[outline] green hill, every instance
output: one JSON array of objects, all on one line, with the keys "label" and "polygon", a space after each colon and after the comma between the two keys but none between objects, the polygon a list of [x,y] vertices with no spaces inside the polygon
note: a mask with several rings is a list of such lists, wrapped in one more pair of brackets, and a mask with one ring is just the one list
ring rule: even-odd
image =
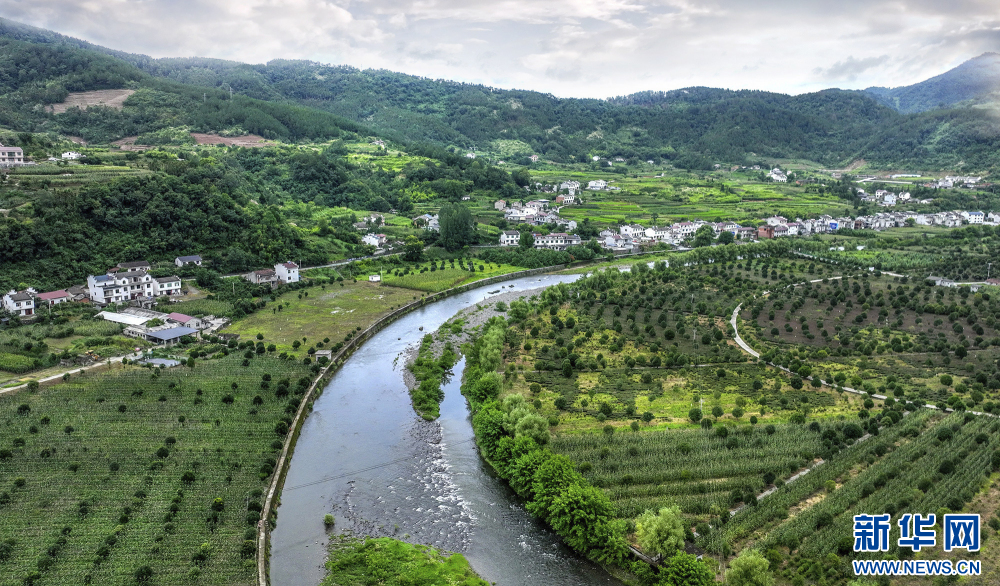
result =
[{"label": "green hill", "polygon": [[942,74],[916,84],[894,88],[872,87],[864,90],[881,102],[903,113],[916,113],[946,108],[964,103],[972,104],[996,101],[1000,98],[997,94],[1000,90],[1000,53],[985,53]]},{"label": "green hill", "polygon": [[[1000,145],[990,113],[980,108],[957,107],[988,95],[1000,57],[989,53],[941,76],[907,88],[871,88],[867,93],[833,89],[795,96],[759,91],[735,91],[697,87],[665,92],[644,92],[605,100],[561,98],[541,93],[422,78],[384,70],[367,70],[302,61],[276,60],[260,65],[205,58],[159,59],[114,50],[0,19],[0,93],[0,125],[18,130],[53,131],[102,142],[130,135],[164,133],[179,125],[194,131],[247,132],[293,141],[375,133],[403,144],[418,143],[482,151],[525,164],[530,153],[560,163],[584,162],[594,155],[621,157],[631,161],[668,160],[683,168],[708,169],[715,163],[733,163],[782,158],[808,159],[835,168],[863,158],[874,168],[963,169],[987,171],[1000,164]],[[54,115],[44,106],[62,101],[68,92],[113,88],[137,89],[120,110],[97,108]],[[927,110],[940,104],[951,108]]]}]

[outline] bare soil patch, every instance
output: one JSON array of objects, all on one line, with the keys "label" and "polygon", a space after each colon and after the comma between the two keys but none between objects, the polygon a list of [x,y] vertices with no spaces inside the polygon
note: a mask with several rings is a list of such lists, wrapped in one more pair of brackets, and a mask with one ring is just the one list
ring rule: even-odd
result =
[{"label": "bare soil patch", "polygon": [[198,144],[219,144],[229,146],[252,147],[274,146],[276,143],[269,141],[258,135],[249,135],[233,137],[226,137],[213,134],[199,133],[191,133],[191,136],[195,139]]},{"label": "bare soil patch", "polygon": [[135,92],[135,90],[127,89],[120,89],[116,90],[100,90],[85,92],[75,92],[69,94],[62,104],[53,104],[49,106],[49,111],[56,114],[65,113],[69,108],[76,107],[85,110],[92,106],[104,106],[121,110],[125,100]]}]

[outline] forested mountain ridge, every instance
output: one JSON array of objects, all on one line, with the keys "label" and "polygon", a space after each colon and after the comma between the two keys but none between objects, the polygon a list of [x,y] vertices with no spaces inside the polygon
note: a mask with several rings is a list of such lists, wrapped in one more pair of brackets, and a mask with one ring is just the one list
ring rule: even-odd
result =
[{"label": "forested mountain ridge", "polygon": [[[988,111],[958,107],[903,115],[880,101],[888,101],[884,94],[833,89],[794,96],[762,91],[736,91],[696,87],[666,92],[644,92],[605,100],[564,98],[527,90],[503,90],[480,85],[428,79],[385,70],[364,70],[305,61],[274,60],[262,65],[206,58],[154,58],[114,50],[0,19],[0,39],[10,51],[36,51],[40,55],[80,64],[71,72],[44,64],[24,81],[18,69],[18,85],[3,88],[7,93],[0,101],[0,125],[20,130],[54,130],[99,141],[151,132],[179,124],[206,131],[249,132],[290,140],[337,137],[341,132],[372,133],[404,143],[426,143],[488,152],[504,159],[525,162],[527,155],[537,154],[555,162],[581,162],[594,155],[623,157],[630,160],[667,159],[684,168],[710,168],[715,163],[740,163],[756,158],[804,158],[835,168],[862,157],[874,167],[893,168],[990,170],[1000,165],[1000,142]],[[105,109],[56,115],[41,113],[37,105],[51,103],[72,88],[100,89],[113,86],[139,88],[120,111]],[[115,73],[104,77],[88,74],[88,68]],[[983,80],[990,68],[977,66]],[[985,55],[977,63],[992,62]]]},{"label": "forested mountain ridge", "polygon": [[903,113],[914,113],[951,107],[962,103],[975,104],[1000,101],[1000,53],[989,52],[969,60],[946,72],[916,84],[893,88],[875,87],[866,88],[865,92],[873,96],[881,102]]}]

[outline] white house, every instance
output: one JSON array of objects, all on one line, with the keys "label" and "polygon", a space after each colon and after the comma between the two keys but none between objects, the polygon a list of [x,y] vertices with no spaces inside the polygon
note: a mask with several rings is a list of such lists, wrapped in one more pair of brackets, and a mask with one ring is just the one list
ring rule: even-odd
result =
[{"label": "white house", "polygon": [[581,238],[576,235],[571,235],[564,233],[553,233],[546,235],[535,233],[533,236],[535,240],[534,245],[536,249],[547,249],[564,250],[569,246],[581,245]]},{"label": "white house", "polygon": [[626,224],[621,226],[619,231],[622,235],[627,236],[634,238],[644,236],[646,228],[637,224]]},{"label": "white house", "polygon": [[500,246],[519,246],[520,234],[518,231],[503,231],[500,236],[499,242]]},{"label": "white house", "polygon": [[80,158],[83,156],[81,153],[70,151],[62,153],[61,158],[67,160],[75,160]]},{"label": "white house", "polygon": [[144,261],[138,261],[129,263],[119,263],[119,266],[109,270],[106,275],[88,276],[87,283],[90,299],[99,304],[117,303],[140,299],[146,299],[166,295],[176,295],[180,293],[181,287],[181,280],[178,276],[161,277],[153,278],[148,272],[149,264]]},{"label": "white house", "polygon": [[362,239],[362,244],[373,246],[377,248],[381,248],[387,241],[387,236],[384,234],[366,234]]},{"label": "white house", "polygon": [[174,261],[176,266],[181,267],[185,266],[189,264],[193,264],[198,266],[202,266],[202,258],[198,255],[192,255],[190,256],[184,256],[176,257]]},{"label": "white house", "polygon": [[506,207],[506,201],[504,200],[497,200],[494,204],[494,208],[497,210],[504,210]]},{"label": "white house", "polygon": [[778,168],[774,168],[769,175],[773,182],[779,182],[783,182],[781,183],[787,182],[787,178],[785,174]]},{"label": "white house", "polygon": [[29,289],[24,291],[19,292],[12,290],[5,294],[2,299],[3,307],[7,312],[17,316],[29,316],[34,314],[35,310],[35,301],[32,294],[33,290]]},{"label": "white house", "polygon": [[283,283],[292,283],[300,281],[299,270],[299,266],[291,261],[274,265],[274,271],[279,281]]},{"label": "white house", "polygon": [[19,147],[11,147],[0,144],[0,166],[16,166],[24,164],[23,150]]},{"label": "white house", "polygon": [[588,184],[587,190],[606,190],[608,186],[607,181],[603,180],[594,180],[587,183]]},{"label": "white house", "polygon": [[963,211],[961,214],[963,218],[970,224],[980,224],[984,223],[985,216],[983,212],[977,211]]}]

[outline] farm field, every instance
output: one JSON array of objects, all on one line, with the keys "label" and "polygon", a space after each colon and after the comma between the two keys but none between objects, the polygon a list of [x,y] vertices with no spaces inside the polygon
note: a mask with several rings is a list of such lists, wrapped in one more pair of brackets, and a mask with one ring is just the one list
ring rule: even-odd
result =
[{"label": "farm field", "polygon": [[[606,271],[548,290],[527,303],[511,303],[502,361],[501,414],[524,421],[537,416],[548,422],[547,451],[567,457],[584,480],[607,495],[617,519],[636,520],[645,512],[677,505],[690,540],[721,560],[751,546],[765,552],[780,585],[810,584],[845,585],[854,577],[849,565],[853,513],[965,511],[990,497],[991,473],[1000,468],[1000,420],[964,411],[966,404],[993,411],[993,349],[976,348],[972,333],[939,323],[922,338],[924,326],[904,312],[911,298],[959,311],[965,330],[993,316],[990,296],[965,296],[960,290],[929,289],[930,300],[923,300],[922,283],[874,274],[789,288],[789,284],[832,274],[823,264],[788,256],[674,268],[637,263],[630,272]],[[857,341],[836,347],[818,342],[822,330],[844,323],[843,332],[852,332],[855,314],[867,306],[904,310],[891,314],[888,331],[859,324]],[[741,333],[771,361],[791,369],[791,373],[746,358],[732,343],[727,311],[743,300]],[[916,369],[928,356],[938,365],[920,377],[889,368],[892,359]],[[951,414],[921,407],[926,398],[958,410]],[[968,338],[970,343],[965,367],[953,352]],[[753,325],[757,319],[780,326],[778,335]],[[835,297],[847,288],[836,304],[809,305],[820,297]],[[947,369],[939,342],[952,350],[954,360]],[[848,393],[837,387],[850,384],[871,394]],[[919,362],[911,359],[917,344],[927,344]],[[520,439],[522,423],[510,424],[509,433]],[[992,573],[997,559],[994,551],[983,566]],[[518,477],[518,464],[507,464],[506,474]],[[537,429],[525,427],[524,434],[537,439]],[[976,333],[989,342],[993,330]],[[488,344],[489,330],[478,344]]]},{"label": "farm field", "polygon": [[893,277],[863,275],[859,278],[840,279],[777,290],[767,297],[745,304],[741,315],[745,326],[740,333],[769,359],[786,366],[808,362],[822,352],[826,357],[820,370],[818,363],[811,366],[823,379],[881,394],[891,393],[898,400],[910,400],[942,406],[969,406],[994,411],[1000,388],[1000,377],[995,367],[1000,339],[995,315],[1000,309],[1000,300],[987,293],[971,293],[965,289],[928,286],[924,281]]},{"label": "farm field", "polygon": [[209,584],[250,583],[253,579],[254,539],[261,492],[265,487],[283,438],[281,432],[310,377],[310,369],[299,361],[278,359],[272,353],[245,359],[242,352],[221,356],[220,346],[201,345],[211,358],[197,358],[193,367],[181,366],[163,370],[117,365],[112,372],[80,375],[37,393],[23,392],[0,398],[0,543],[5,543],[1,584],[53,583],[135,584],[137,573],[149,572],[157,584],[186,584],[193,580]]}]

